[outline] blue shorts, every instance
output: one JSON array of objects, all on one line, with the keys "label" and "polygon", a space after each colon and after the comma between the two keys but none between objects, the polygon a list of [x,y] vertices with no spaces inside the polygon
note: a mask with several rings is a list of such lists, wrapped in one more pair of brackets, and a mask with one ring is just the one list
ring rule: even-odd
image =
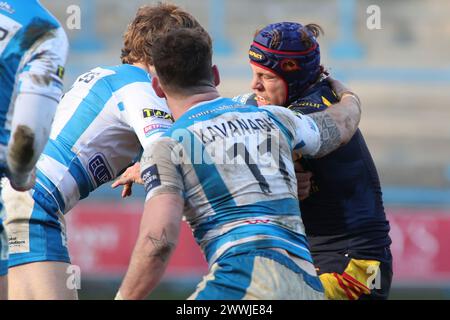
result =
[{"label": "blue shorts", "polygon": [[5,223],[9,238],[9,261],[8,266],[11,267],[34,262],[45,261],[58,261],[70,263],[70,260],[68,251],[64,217],[55,201],[50,194],[37,185],[34,189],[28,192],[18,192],[12,189],[9,185],[5,185],[2,193],[7,216]]},{"label": "blue shorts", "polygon": [[286,255],[277,251],[269,249],[259,249],[247,253],[222,257],[210,267],[209,273],[197,287],[197,290],[188,298],[198,300],[301,300],[305,299],[316,300],[324,299],[323,288],[314,268],[310,263],[302,260],[305,265],[309,263],[311,267],[307,272]]}]

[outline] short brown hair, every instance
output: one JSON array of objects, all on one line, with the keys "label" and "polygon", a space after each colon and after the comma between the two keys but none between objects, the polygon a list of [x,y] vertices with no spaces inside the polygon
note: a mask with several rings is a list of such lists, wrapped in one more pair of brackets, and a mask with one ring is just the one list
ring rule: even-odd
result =
[{"label": "short brown hair", "polygon": [[140,62],[144,62],[153,65],[151,49],[156,38],[174,28],[202,28],[196,19],[190,14],[175,5],[160,2],[157,5],[140,7],[134,19],[127,29],[124,35],[124,46],[122,49],[121,57],[122,63],[129,64]]},{"label": "short brown hair", "polygon": [[212,42],[208,33],[203,29],[195,29],[179,28],[171,31],[155,40],[152,49],[152,54],[156,71],[161,83],[167,87],[180,92],[186,92],[190,88],[208,85],[211,85],[213,81],[212,64]]}]

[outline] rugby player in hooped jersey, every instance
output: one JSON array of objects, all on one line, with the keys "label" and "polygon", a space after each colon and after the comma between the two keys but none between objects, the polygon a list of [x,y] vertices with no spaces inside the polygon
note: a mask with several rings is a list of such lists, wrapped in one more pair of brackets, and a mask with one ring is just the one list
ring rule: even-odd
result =
[{"label": "rugby player in hooped jersey", "polygon": [[173,5],[160,4],[140,8],[125,34],[122,55],[122,65],[96,68],[78,77],[70,90],[65,94],[58,107],[49,141],[37,166],[36,184],[32,192],[20,193],[6,187],[3,193],[8,217],[6,223],[10,238],[10,296],[14,299],[77,299],[76,288],[67,288],[67,269],[70,265],[65,229],[64,215],[98,186],[115,178],[141,153],[141,149],[172,125],[172,118],[164,100],[156,96],[151,85],[153,63],[151,49],[155,38],[173,28],[183,27],[188,28],[201,27],[192,16]]},{"label": "rugby player in hooped jersey", "polygon": [[[190,299],[323,299],[323,288],[316,274],[308,248],[299,209],[293,160],[293,153],[313,156],[326,154],[349,141],[356,130],[360,117],[359,98],[335,82],[337,96],[342,100],[331,109],[308,116],[302,116],[282,107],[274,106],[256,107],[237,103],[230,99],[220,97],[215,87],[219,82],[218,70],[212,63],[211,39],[204,30],[184,29],[179,28],[158,38],[153,45],[152,54],[157,74],[152,83],[157,95],[165,98],[176,121],[170,130],[146,146],[141,161],[141,175],[147,195],[139,234],[127,273],[117,295],[116,299],[143,299],[159,283],[177,242],[183,213],[209,264],[209,272]],[[279,155],[273,163],[270,176],[266,176],[264,168],[258,161],[253,161],[257,155],[268,158]],[[270,143],[270,149],[259,148],[259,141],[273,141],[276,137],[277,143]]]},{"label": "rugby player in hooped jersey", "polygon": [[[35,180],[34,172],[36,163],[48,139],[55,111],[62,93],[62,80],[68,49],[68,41],[65,33],[59,22],[36,0],[9,0],[1,2],[0,11],[0,177],[7,176],[14,189],[24,191],[33,187]],[[0,299],[7,298],[8,238],[2,223],[3,206],[0,201]]]}]

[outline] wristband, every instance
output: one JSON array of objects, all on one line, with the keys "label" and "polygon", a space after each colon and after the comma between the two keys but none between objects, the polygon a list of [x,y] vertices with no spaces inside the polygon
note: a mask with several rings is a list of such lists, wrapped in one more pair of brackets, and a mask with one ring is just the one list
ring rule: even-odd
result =
[{"label": "wristband", "polygon": [[359,107],[361,104],[359,97],[354,93],[350,91],[346,91],[341,94],[341,100],[346,96],[352,97],[357,103]]}]

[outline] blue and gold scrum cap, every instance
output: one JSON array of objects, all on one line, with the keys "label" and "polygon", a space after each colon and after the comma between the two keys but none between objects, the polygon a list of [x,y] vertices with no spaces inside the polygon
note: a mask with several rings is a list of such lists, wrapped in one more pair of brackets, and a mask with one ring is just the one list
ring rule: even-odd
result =
[{"label": "blue and gold scrum cap", "polygon": [[319,44],[312,32],[299,23],[287,22],[282,22],[268,25],[257,33],[250,48],[249,53],[250,63],[275,73],[283,79],[285,83],[287,91],[287,101],[284,103],[290,103],[301,97],[302,93],[312,84],[316,82],[321,72],[320,63],[320,53]]}]

